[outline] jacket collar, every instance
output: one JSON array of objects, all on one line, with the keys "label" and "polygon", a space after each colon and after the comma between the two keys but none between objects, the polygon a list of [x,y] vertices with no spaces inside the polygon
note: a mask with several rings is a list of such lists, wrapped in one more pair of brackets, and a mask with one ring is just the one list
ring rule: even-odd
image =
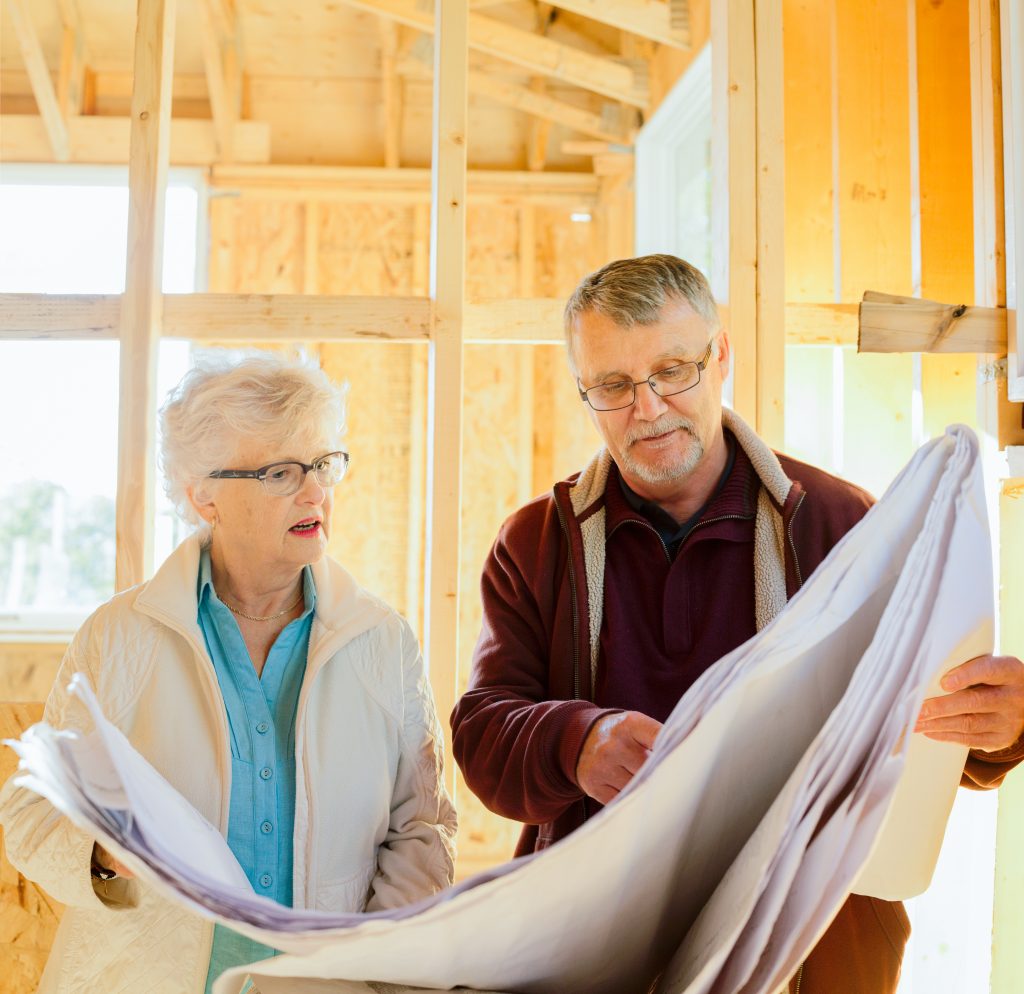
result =
[{"label": "jacket collar", "polygon": [[[328,655],[381,622],[390,612],[389,608],[358,585],[350,574],[333,559],[325,555],[311,566],[317,596],[309,650],[309,664],[317,664]],[[181,543],[160,567],[151,579],[140,588],[134,603],[135,609],[189,636],[200,647],[204,643],[198,623],[198,580],[201,546],[199,536],[194,534]]]},{"label": "jacket collar", "polygon": [[[783,508],[794,484],[786,475],[776,455],[740,416],[728,408],[722,408],[722,425],[732,433],[742,451],[748,458],[755,474],[773,502],[779,510]],[[603,500],[613,461],[607,449],[602,448],[574,482],[569,483],[567,489],[572,513],[579,519],[584,519],[596,509],[594,505]],[[747,499],[745,495],[738,499]]]}]

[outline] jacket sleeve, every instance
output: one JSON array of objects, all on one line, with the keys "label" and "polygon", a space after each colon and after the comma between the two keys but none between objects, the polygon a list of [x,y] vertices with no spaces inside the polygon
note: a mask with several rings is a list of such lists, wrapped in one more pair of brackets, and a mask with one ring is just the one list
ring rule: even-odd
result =
[{"label": "jacket sleeve", "polygon": [[403,707],[404,713],[400,759],[392,796],[389,825],[385,839],[378,849],[377,870],[371,884],[366,911],[377,911],[398,907],[429,896],[451,885],[454,876],[455,836],[457,828],[456,813],[443,781],[443,736],[417,642],[409,626],[402,622]]},{"label": "jacket sleeve", "polygon": [[990,789],[999,787],[1008,773],[1024,760],[1024,734],[1018,741],[1005,749],[997,752],[987,752],[976,750],[969,752],[960,786],[978,790]]},{"label": "jacket sleeve", "polygon": [[[553,662],[571,668],[572,660],[552,660],[549,631],[553,627],[559,586],[556,567],[563,540],[561,527],[552,513],[542,521],[510,519],[502,530],[486,562],[481,583],[482,624],[468,689],[458,702],[452,714],[453,752],[469,787],[494,813],[532,825],[553,821],[584,796],[575,779],[576,766],[585,737],[596,720],[616,712],[603,709],[586,700],[555,700],[548,676]],[[574,651],[566,639],[565,653]]]},{"label": "jacket sleeve", "polygon": [[[91,874],[91,861],[94,839],[57,811],[49,801],[29,789],[16,786],[17,772],[7,782],[0,793],[0,815],[8,860],[27,878],[37,883],[54,898],[68,906],[120,909],[137,906],[139,885],[133,880],[117,878],[107,882],[95,881]],[[67,650],[46,703],[43,720],[55,728],[88,731],[92,724],[84,705],[68,693],[67,688],[72,675],[77,672],[85,672],[103,700],[99,661],[102,657],[98,644],[101,637],[94,616],[83,625]]]}]

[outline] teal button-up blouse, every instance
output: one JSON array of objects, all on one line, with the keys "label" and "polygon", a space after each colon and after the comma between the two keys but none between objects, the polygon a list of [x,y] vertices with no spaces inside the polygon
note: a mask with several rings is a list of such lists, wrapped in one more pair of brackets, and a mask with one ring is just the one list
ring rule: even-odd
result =
[{"label": "teal button-up blouse", "polygon": [[[292,904],[293,840],[295,801],[295,727],[298,699],[305,671],[316,593],[309,567],[303,573],[304,613],[283,629],[272,646],[260,678],[255,670],[234,617],[213,587],[209,551],[202,550],[198,581],[198,618],[224,700],[229,730],[232,777],[227,841],[256,892],[287,906]],[[208,994],[215,979],[227,968],[276,955],[277,951],[218,924],[215,928],[206,988]]]}]

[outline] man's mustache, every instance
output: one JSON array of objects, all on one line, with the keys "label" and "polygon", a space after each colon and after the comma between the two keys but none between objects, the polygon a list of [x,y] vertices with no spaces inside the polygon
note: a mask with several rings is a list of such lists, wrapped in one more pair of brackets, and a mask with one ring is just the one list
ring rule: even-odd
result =
[{"label": "man's mustache", "polygon": [[625,442],[627,447],[631,446],[637,442],[658,436],[674,430],[683,430],[697,438],[696,426],[688,419],[680,417],[667,417],[659,421],[637,425],[630,428],[625,437]]}]

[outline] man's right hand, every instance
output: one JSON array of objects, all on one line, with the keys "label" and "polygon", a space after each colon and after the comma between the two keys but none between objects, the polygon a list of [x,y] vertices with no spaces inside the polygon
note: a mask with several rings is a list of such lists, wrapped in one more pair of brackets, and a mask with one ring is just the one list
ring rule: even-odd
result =
[{"label": "man's right hand", "polygon": [[662,724],[639,712],[628,711],[607,716],[594,724],[584,740],[576,770],[577,783],[586,794],[603,804],[607,804],[617,796],[645,761]]}]

